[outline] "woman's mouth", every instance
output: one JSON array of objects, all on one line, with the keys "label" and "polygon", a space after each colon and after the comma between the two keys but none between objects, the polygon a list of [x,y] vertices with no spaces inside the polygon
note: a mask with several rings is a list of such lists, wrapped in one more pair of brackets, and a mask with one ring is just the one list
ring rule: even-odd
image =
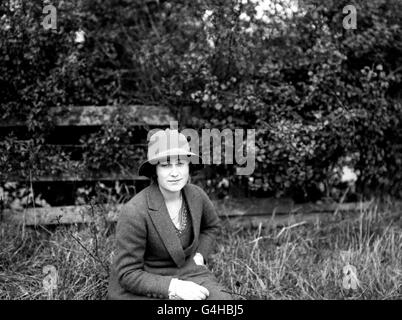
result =
[{"label": "woman's mouth", "polygon": [[182,180],[180,179],[176,180],[170,180],[167,182],[172,183],[176,183]]}]

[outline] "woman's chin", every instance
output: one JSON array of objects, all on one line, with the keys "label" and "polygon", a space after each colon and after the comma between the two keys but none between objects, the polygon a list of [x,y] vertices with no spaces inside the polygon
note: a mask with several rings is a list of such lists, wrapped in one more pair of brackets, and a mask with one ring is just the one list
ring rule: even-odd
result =
[{"label": "woman's chin", "polygon": [[177,192],[181,190],[184,186],[183,184],[178,184],[174,186],[172,186],[169,188],[171,192]]},{"label": "woman's chin", "polygon": [[180,182],[181,183],[168,184],[163,186],[165,190],[169,191],[170,192],[177,192],[181,190],[185,185],[184,183]]}]

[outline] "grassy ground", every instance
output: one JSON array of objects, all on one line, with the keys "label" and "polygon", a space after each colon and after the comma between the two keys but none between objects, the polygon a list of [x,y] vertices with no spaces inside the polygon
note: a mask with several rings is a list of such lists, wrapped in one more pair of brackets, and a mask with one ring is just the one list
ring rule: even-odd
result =
[{"label": "grassy ground", "polygon": [[[358,213],[353,219],[337,217],[284,229],[280,227],[243,227],[230,221],[225,222],[225,228],[217,240],[217,248],[210,261],[210,267],[226,287],[240,299],[402,299],[402,213],[400,209],[373,207],[367,211]],[[2,224],[0,228],[0,299],[104,299],[107,289],[108,267],[112,259],[114,241],[113,226],[105,224],[91,225],[87,227],[66,227],[30,229]],[[58,271],[58,287],[53,293],[45,292],[43,288],[43,280],[45,276],[42,272],[45,265],[54,265]],[[349,264],[355,267],[358,281],[357,289],[344,289],[342,281],[344,277],[343,268]]]}]

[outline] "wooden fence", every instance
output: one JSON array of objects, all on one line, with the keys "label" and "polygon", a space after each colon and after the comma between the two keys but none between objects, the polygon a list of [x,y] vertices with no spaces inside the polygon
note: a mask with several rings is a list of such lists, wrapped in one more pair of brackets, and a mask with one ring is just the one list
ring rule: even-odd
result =
[{"label": "wooden fence", "polygon": [[[276,221],[289,222],[297,220],[314,218],[325,213],[332,213],[336,211],[354,211],[367,209],[370,203],[352,204],[338,204],[322,205],[308,204],[296,205],[291,200],[265,199],[232,199],[228,201],[215,201],[215,205],[220,216],[231,218],[240,218],[247,221],[271,220],[275,217]],[[96,131],[109,122],[116,108],[107,106],[101,107],[55,107],[50,109],[50,115],[54,122],[54,130],[59,132],[48,145],[62,149],[66,147],[63,137],[81,128],[91,128]],[[22,210],[3,210],[1,217],[3,221],[18,223],[23,223],[27,225],[81,223],[90,221],[93,217],[90,205],[83,206],[67,206],[44,208],[29,208]],[[128,172],[122,170],[118,172],[99,172],[93,173],[74,171],[74,173],[66,172],[56,175],[49,174],[31,177],[17,175],[10,180],[17,182],[26,182],[31,180],[36,183],[38,182],[63,183],[82,181],[112,181],[129,180],[134,182],[147,180],[146,177],[137,176],[134,171]],[[157,106],[127,106],[122,107],[132,126],[139,126],[145,124],[151,127],[166,128],[170,122],[178,118],[165,107]],[[103,204],[101,209],[107,216],[108,220],[112,221],[116,220],[120,205]],[[4,132],[11,132],[25,127],[25,123],[16,121],[9,121],[0,123],[0,129]],[[142,136],[138,137],[145,148],[146,132],[142,132]],[[73,162],[69,165],[79,167],[79,161]],[[79,144],[72,147],[80,148]],[[67,146],[71,148],[71,143]]]},{"label": "wooden fence", "polygon": [[[320,205],[308,203],[302,204],[295,204],[291,201],[282,199],[262,198],[258,199],[246,198],[247,199],[216,200],[212,201],[220,217],[225,218],[237,219],[243,222],[258,222],[262,221],[283,224],[288,224],[293,222],[308,221],[314,220],[325,215],[332,215],[338,212],[359,212],[369,209],[370,202],[355,203],[333,204]],[[89,205],[42,208],[30,208],[19,211],[5,210],[3,213],[3,221],[15,223],[22,223],[29,226],[38,225],[61,224],[87,223],[93,220],[99,214],[104,214],[107,221],[117,221],[118,213],[122,205],[101,204],[93,206]]]}]

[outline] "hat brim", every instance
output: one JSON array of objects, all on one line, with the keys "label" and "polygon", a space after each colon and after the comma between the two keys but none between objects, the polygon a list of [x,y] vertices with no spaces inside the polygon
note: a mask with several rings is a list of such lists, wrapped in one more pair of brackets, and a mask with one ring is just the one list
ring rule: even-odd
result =
[{"label": "hat brim", "polygon": [[179,154],[164,156],[157,157],[150,160],[147,160],[143,162],[140,166],[138,170],[138,175],[141,176],[147,176],[149,179],[154,171],[154,168],[158,163],[162,162],[167,161],[167,158],[173,157],[177,157],[180,159],[190,160],[191,171],[196,171],[200,170],[204,168],[204,166],[202,163],[202,158],[195,154],[190,152],[183,154]]}]

